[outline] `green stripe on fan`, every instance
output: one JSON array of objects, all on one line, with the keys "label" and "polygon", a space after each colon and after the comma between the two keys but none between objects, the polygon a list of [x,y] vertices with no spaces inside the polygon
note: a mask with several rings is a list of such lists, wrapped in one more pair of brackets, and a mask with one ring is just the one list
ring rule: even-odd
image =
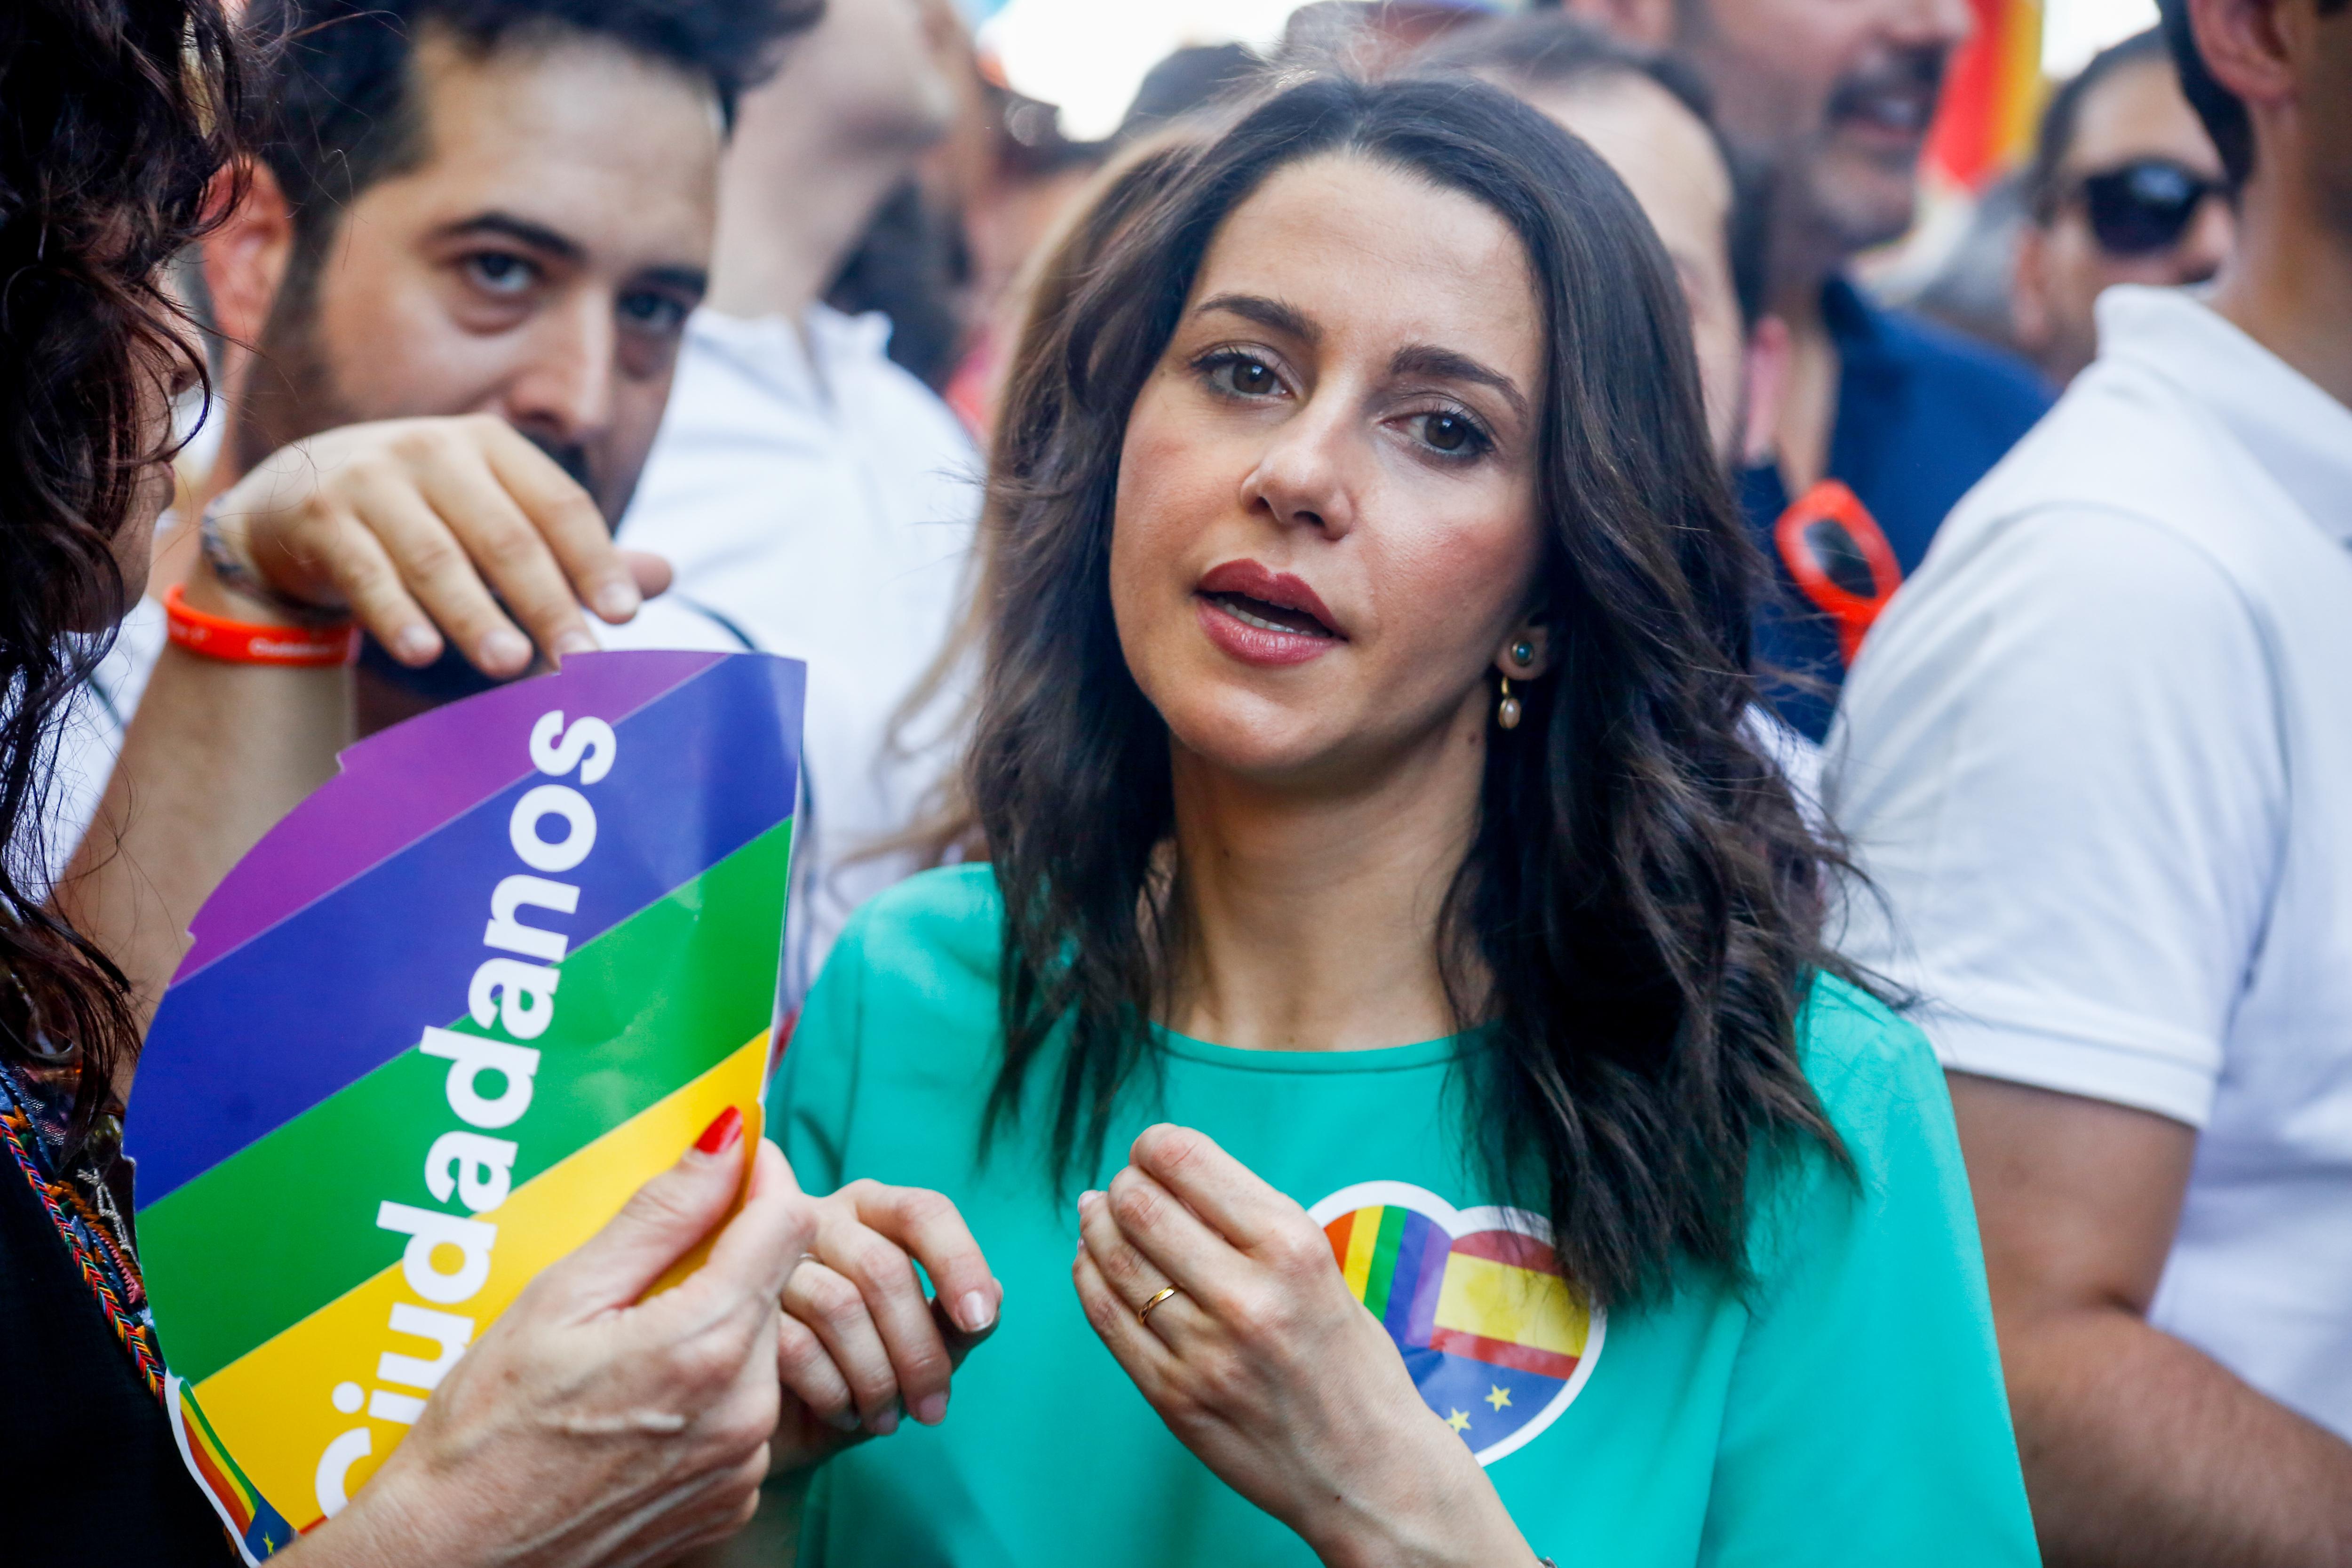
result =
[{"label": "green stripe on fan", "polygon": [[[139,1251],[168,1363],[194,1384],[398,1260],[406,1237],[374,1226],[382,1200],[464,1214],[457,1201],[436,1202],[425,1183],[425,1154],[441,1131],[467,1130],[446,1105],[447,1062],[410,1048],[139,1214]],[[566,957],[550,1029],[530,1044],[541,1052],[530,1108],[514,1127],[489,1132],[519,1145],[511,1179],[518,1187],[722,1059],[767,1027],[772,1014],[792,824],[788,820]],[[232,1296],[204,1281],[227,1269],[245,1285]],[[690,945],[685,937],[698,911],[707,922]],[[451,1027],[483,1034],[464,1016]],[[205,1300],[207,1310],[192,1312],[178,1304]]]}]

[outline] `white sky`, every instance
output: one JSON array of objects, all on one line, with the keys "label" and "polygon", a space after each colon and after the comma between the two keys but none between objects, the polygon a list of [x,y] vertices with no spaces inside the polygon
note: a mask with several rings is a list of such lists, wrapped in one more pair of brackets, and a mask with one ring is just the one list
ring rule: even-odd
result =
[{"label": "white sky", "polygon": [[[1061,106],[1064,134],[1084,141],[1102,137],[1115,128],[1150,67],[1180,46],[1238,41],[1260,47],[1273,43],[1298,0],[1010,0],[981,30],[982,44],[995,52],[1012,86],[1030,97]],[[2043,69],[2053,77],[2072,74],[2099,48],[2151,25],[2157,16],[2154,0],[2046,0]]]},{"label": "white sky", "polygon": [[2042,55],[2043,73],[2056,79],[2073,75],[2099,49],[2146,29],[2158,20],[2156,0],[2046,0]]}]

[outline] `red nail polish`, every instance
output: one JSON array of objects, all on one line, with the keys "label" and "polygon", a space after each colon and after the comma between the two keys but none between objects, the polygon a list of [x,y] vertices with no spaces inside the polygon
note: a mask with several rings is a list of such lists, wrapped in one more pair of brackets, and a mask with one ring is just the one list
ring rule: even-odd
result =
[{"label": "red nail polish", "polygon": [[730,1104],[705,1129],[696,1142],[695,1148],[707,1154],[717,1154],[732,1146],[740,1137],[743,1120],[741,1112]]}]

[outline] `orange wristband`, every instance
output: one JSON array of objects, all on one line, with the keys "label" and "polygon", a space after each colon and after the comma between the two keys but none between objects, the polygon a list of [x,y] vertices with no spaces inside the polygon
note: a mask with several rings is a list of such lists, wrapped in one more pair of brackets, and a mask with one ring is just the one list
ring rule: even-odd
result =
[{"label": "orange wristband", "polygon": [[356,658],[360,645],[360,628],[350,621],[337,626],[310,627],[243,622],[194,610],[186,604],[182,585],[175,584],[164,595],[170,642],[191,652],[210,658],[239,663],[299,668],[331,667],[349,664]]}]

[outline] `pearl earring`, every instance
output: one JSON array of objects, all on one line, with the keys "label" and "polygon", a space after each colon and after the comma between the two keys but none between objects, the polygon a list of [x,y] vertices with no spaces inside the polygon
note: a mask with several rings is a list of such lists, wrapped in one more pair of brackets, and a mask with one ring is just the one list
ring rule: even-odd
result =
[{"label": "pearl earring", "polygon": [[1505,730],[1514,729],[1519,724],[1522,715],[1522,706],[1519,699],[1511,693],[1509,677],[1501,679],[1501,695],[1496,712],[1497,723]]},{"label": "pearl earring", "polygon": [[1513,662],[1524,668],[1533,663],[1535,656],[1535,649],[1530,640],[1521,639],[1514,644],[1510,650],[1509,656]]}]

